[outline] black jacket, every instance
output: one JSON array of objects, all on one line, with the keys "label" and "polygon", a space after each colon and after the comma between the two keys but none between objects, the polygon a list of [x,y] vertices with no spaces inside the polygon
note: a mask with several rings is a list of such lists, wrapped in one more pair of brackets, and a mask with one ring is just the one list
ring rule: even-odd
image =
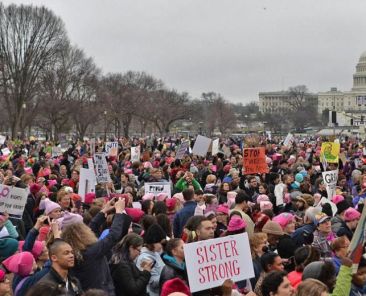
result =
[{"label": "black jacket", "polygon": [[146,295],[146,290],[151,276],[150,272],[146,271],[140,271],[132,261],[128,262],[124,261],[118,264],[111,264],[110,267],[111,273],[115,287],[115,296],[142,296]]},{"label": "black jacket", "polygon": [[340,228],[336,234],[338,238],[339,237],[344,236],[344,235],[348,237],[347,238],[351,241],[353,236],[353,232],[352,232],[344,221],[342,221],[342,224]]},{"label": "black jacket", "polygon": [[[78,278],[84,290],[93,289],[101,289],[108,293],[111,296],[115,295],[113,281],[110,272],[106,256],[117,242],[119,241],[121,237],[127,234],[129,225],[131,224],[131,218],[125,214],[116,214],[113,221],[109,234],[104,239],[100,240],[94,244],[89,246],[86,250],[82,252],[82,260],[77,260],[75,266],[72,270],[72,274]],[[100,225],[104,224],[105,218],[103,213],[98,213],[93,219],[90,225],[91,229],[96,232]]]},{"label": "black jacket", "polygon": [[165,259],[163,254],[162,258],[165,264],[165,265],[162,270],[160,277],[159,283],[160,291],[164,283],[169,280],[175,278],[179,278],[188,284],[188,277],[186,271],[186,269],[183,269],[178,266],[172,262],[168,260]]},{"label": "black jacket", "polygon": [[83,294],[83,292],[79,281],[75,277],[71,277],[69,274],[67,284],[69,285],[66,287],[66,283],[55,270],[51,267],[50,271],[38,282],[50,282],[55,283],[60,287],[68,289],[66,290],[68,291],[67,295],[74,296],[78,296]]}]

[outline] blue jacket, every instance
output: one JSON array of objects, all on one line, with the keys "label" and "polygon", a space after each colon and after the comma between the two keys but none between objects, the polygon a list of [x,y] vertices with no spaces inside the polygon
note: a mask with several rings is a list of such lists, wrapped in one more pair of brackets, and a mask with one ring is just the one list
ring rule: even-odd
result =
[{"label": "blue jacket", "polygon": [[296,248],[298,248],[304,245],[307,245],[312,243],[313,239],[313,232],[315,231],[316,227],[314,224],[306,224],[295,230],[295,231],[292,235],[292,237],[296,245]]},{"label": "blue jacket", "polygon": [[190,217],[194,216],[194,214],[196,206],[196,202],[194,201],[187,201],[182,209],[177,212],[174,218],[173,225],[173,229],[174,237],[179,238],[181,238],[183,229],[186,223]]}]

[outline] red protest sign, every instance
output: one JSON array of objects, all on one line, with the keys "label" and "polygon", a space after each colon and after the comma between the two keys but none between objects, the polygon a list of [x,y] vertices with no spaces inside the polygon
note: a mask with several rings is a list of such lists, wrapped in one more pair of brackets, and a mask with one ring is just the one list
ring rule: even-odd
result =
[{"label": "red protest sign", "polygon": [[269,170],[266,161],[265,148],[263,147],[259,147],[255,148],[244,148],[243,156],[243,160],[244,174],[268,173]]}]

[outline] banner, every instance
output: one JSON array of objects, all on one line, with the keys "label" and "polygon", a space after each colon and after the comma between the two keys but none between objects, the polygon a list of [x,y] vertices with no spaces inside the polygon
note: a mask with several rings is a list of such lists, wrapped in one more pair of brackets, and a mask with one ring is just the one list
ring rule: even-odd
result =
[{"label": "banner", "polygon": [[328,195],[328,199],[330,199],[330,201],[335,194],[336,196],[336,188],[338,177],[338,169],[336,170],[322,172],[322,175],[324,183],[326,186],[327,193]]},{"label": "banner", "polygon": [[152,182],[150,183],[145,183],[144,190],[145,188],[145,194],[150,193],[154,194],[154,196],[156,196],[161,193],[164,193],[168,195],[168,198],[172,197],[171,196],[171,186],[169,182]]},{"label": "banner", "polygon": [[216,139],[212,141],[212,153],[213,157],[215,155],[219,152],[219,139]]},{"label": "banner", "polygon": [[200,156],[205,157],[208,151],[209,147],[211,143],[211,139],[204,136],[198,135],[194,144],[192,151],[193,154],[196,155]]},{"label": "banner", "polygon": [[325,159],[328,163],[338,163],[339,161],[340,145],[339,143],[329,142],[323,142],[321,148],[321,154],[323,154]]},{"label": "banner", "polygon": [[184,156],[187,151],[188,147],[189,149],[190,141],[185,141],[184,143],[183,141],[177,150],[176,155],[176,159],[183,159]]},{"label": "banner", "polygon": [[16,187],[12,187],[4,185],[0,185],[0,213],[8,212],[9,216],[18,219],[22,219],[23,212],[25,208],[26,201],[29,193],[28,190]]},{"label": "banner", "polygon": [[88,193],[95,193],[96,179],[94,169],[90,169],[80,168],[80,176],[78,186],[78,193],[80,196],[83,203],[85,199],[85,195]]},{"label": "banner", "polygon": [[247,232],[242,234],[207,240],[186,244],[184,246],[185,260],[189,281],[189,285],[191,292],[195,292],[221,286],[226,279],[230,279],[235,282],[240,281],[254,277],[253,265],[251,263],[251,254]]},{"label": "banner", "polygon": [[246,175],[251,174],[257,174],[268,173],[269,169],[266,162],[265,148],[263,147],[259,147],[255,148],[244,148],[243,159],[244,174]]},{"label": "banner", "polygon": [[136,162],[140,161],[140,146],[135,146],[137,147],[131,147],[131,162]]},{"label": "banner", "polygon": [[111,181],[109,172],[107,162],[103,153],[97,153],[94,155],[94,159],[96,175],[97,183],[106,183]]},{"label": "banner", "polygon": [[[105,147],[105,151],[108,157],[116,157],[118,154],[118,142],[106,142]],[[95,148],[94,149],[95,151]]]},{"label": "banner", "polygon": [[290,133],[289,132],[285,139],[283,145],[287,147],[293,146],[292,145],[294,141],[294,136]]}]

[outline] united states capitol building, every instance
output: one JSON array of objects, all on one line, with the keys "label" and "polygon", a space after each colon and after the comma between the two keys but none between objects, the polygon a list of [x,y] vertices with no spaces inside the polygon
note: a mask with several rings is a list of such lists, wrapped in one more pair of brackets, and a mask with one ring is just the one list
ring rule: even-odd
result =
[{"label": "united states capitol building", "polygon": [[[305,99],[310,100],[313,104],[317,104],[317,109],[319,114],[328,111],[336,111],[341,125],[360,125],[366,122],[366,51],[360,57],[356,66],[356,70],[353,76],[353,88],[349,91],[341,91],[334,87],[327,91],[316,94],[306,94]],[[281,91],[279,92],[259,92],[259,110],[263,113],[284,113],[292,109],[288,102],[291,94],[287,91]]]}]

